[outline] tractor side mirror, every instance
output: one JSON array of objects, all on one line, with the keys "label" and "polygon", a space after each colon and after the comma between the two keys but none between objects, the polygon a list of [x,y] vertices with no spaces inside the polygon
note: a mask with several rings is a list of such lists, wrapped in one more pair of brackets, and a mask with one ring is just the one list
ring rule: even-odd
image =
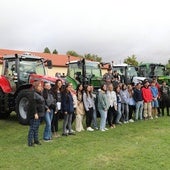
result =
[{"label": "tractor side mirror", "polygon": [[81,60],[77,62],[77,64],[78,68],[82,68],[82,61]]},{"label": "tractor side mirror", "polygon": [[52,61],[51,60],[47,60],[47,65],[48,69],[52,69]]},{"label": "tractor side mirror", "polygon": [[135,70],[138,71],[139,71],[138,67],[135,67]]}]

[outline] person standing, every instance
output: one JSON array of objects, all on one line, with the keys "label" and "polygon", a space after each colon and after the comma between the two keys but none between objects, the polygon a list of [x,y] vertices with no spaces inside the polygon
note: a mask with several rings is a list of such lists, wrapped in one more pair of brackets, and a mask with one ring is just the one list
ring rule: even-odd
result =
[{"label": "person standing", "polygon": [[164,116],[164,110],[166,107],[167,115],[168,116],[170,116],[169,111],[169,101],[170,103],[169,98],[170,91],[168,85],[167,87],[165,80],[164,82],[163,80],[162,85],[160,89],[160,92],[161,96],[160,94],[161,100],[161,106],[162,112],[162,116]]},{"label": "person standing", "polygon": [[120,121],[120,120],[122,116],[121,107],[121,103],[120,90],[120,86],[119,85],[115,87],[115,89],[117,100],[117,111],[116,124],[120,125],[123,123],[121,122]]},{"label": "person standing", "polygon": [[152,108],[151,104],[152,100],[152,93],[149,85],[150,85],[148,80],[146,80],[148,79],[144,80],[142,90],[142,94],[144,102],[144,119],[150,118],[148,119],[153,119],[152,114]]},{"label": "person standing", "polygon": [[[61,105],[62,111],[64,115],[63,127],[63,131],[62,136],[75,135],[71,130],[72,130],[72,117],[74,110],[73,98],[71,93],[72,87],[71,83],[67,83],[65,86],[65,88],[63,92],[62,91]],[[67,133],[67,125],[68,123],[68,128],[69,132]]]},{"label": "person standing", "polygon": [[43,116],[44,118],[45,108],[45,101],[42,95],[43,86],[41,81],[36,81],[35,83],[34,81],[34,86],[33,95],[32,103],[30,105],[31,112],[30,117],[30,126],[28,134],[28,146],[32,147],[34,144],[41,145],[40,141],[39,143],[38,133],[40,132],[38,132],[40,124],[40,121]]},{"label": "person standing", "polygon": [[87,131],[94,131],[93,127],[92,129],[91,127],[93,116],[93,112],[95,107],[94,105],[94,101],[93,97],[91,93],[91,87],[90,85],[86,85],[85,88],[83,95],[83,100],[86,116],[86,123]]},{"label": "person standing", "polygon": [[152,117],[158,118],[158,114],[157,109],[159,107],[158,98],[159,94],[158,89],[156,86],[156,84],[153,80],[151,83],[151,88],[150,86],[153,98],[152,103]]},{"label": "person standing", "polygon": [[135,113],[135,101],[133,97],[134,93],[133,87],[130,83],[128,86],[129,100],[128,106],[129,104],[128,108],[129,106],[129,122],[133,122],[132,123],[134,122],[133,117],[133,113]]},{"label": "person standing", "polygon": [[[72,126],[73,124],[73,123],[76,118],[75,111],[76,113],[77,104],[77,100],[76,89],[75,91],[71,82],[70,84],[72,88],[71,87],[71,92],[73,100],[73,103],[74,111],[72,115]],[[70,131],[75,132],[73,129]],[[68,124],[67,127],[68,129]]]},{"label": "person standing", "polygon": [[108,85],[112,83],[113,79],[112,68],[108,68],[107,70],[108,72],[103,75],[103,80],[107,86],[108,88]]},{"label": "person standing", "polygon": [[44,133],[43,137],[44,141],[48,141],[52,140],[51,125],[53,117],[53,114],[56,109],[56,104],[55,100],[51,91],[51,84],[49,82],[45,82],[44,85],[43,96],[45,100],[45,117],[44,115],[45,122],[45,126]]},{"label": "person standing", "polygon": [[122,84],[122,87],[120,91],[121,103],[122,116],[123,120],[124,123],[128,123],[129,121],[129,104],[128,106],[129,102],[129,95],[126,84]]},{"label": "person standing", "polygon": [[109,107],[107,115],[108,125],[109,123],[110,128],[114,128],[117,126],[115,126],[117,115],[117,97],[115,91],[113,91],[113,86],[111,83],[108,87],[107,94],[107,98],[109,103]]},{"label": "person standing", "polygon": [[94,87],[95,86],[91,85],[91,92],[93,100],[91,101],[94,101],[94,106],[95,106],[93,110],[93,116],[92,123],[92,127],[97,130],[98,130],[97,119],[97,95],[98,94],[94,93]]},{"label": "person standing", "polygon": [[61,113],[61,92],[63,83],[62,82],[60,79],[57,79],[54,86],[52,88],[52,92],[56,101],[56,109],[53,115],[53,117],[51,125],[51,130],[53,134],[53,137],[60,137],[60,135],[58,133],[58,124]]},{"label": "person standing", "polygon": [[101,87],[101,91],[99,92],[98,99],[98,110],[101,116],[100,123],[100,129],[101,131],[105,131],[109,129],[106,128],[106,126],[107,113],[109,108],[109,103],[107,97],[106,90],[107,92],[107,87],[104,83]]},{"label": "person standing", "polygon": [[114,70],[113,73],[113,83],[114,87],[118,86],[120,82],[120,76],[117,71],[118,70]]},{"label": "person standing", "polygon": [[83,118],[85,114],[85,112],[83,102],[83,85],[81,84],[80,83],[77,87],[76,93],[77,99],[76,115],[76,129],[75,127],[76,131],[77,131],[79,132],[84,131],[83,124]]},{"label": "person standing", "polygon": [[133,97],[135,101],[136,105],[135,103],[135,121],[139,120],[138,119],[142,120],[143,118],[143,98],[141,88],[141,83],[139,83],[141,82],[137,83],[135,88],[134,89],[134,93]]}]

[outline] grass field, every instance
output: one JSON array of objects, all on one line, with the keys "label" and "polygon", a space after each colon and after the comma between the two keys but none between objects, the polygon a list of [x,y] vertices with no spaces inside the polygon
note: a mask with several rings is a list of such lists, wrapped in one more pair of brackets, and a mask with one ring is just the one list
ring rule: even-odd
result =
[{"label": "grass field", "polygon": [[[20,125],[13,117],[9,120],[0,120],[0,169],[7,170],[25,170],[30,169],[53,170],[57,169],[60,170],[64,169],[67,170],[94,170],[133,170],[166,170],[170,169],[170,163],[169,159],[170,151],[170,118],[165,116],[157,119],[137,122],[123,125],[104,132],[99,131],[89,132],[85,131],[77,134],[74,136],[62,137],[55,139],[51,142],[46,143],[42,141],[42,136],[44,127],[44,123],[40,127],[40,138],[42,145],[34,147],[27,147],[27,140],[28,126]],[[60,120],[60,128],[62,123]],[[61,128],[60,129],[61,134]]]}]

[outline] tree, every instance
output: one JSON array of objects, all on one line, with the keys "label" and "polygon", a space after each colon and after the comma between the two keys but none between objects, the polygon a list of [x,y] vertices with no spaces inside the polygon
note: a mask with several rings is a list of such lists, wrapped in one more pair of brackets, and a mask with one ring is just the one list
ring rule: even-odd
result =
[{"label": "tree", "polygon": [[48,47],[47,46],[44,50],[44,53],[51,53]]},{"label": "tree", "polygon": [[58,54],[58,51],[55,49],[54,48],[53,54]]},{"label": "tree", "polygon": [[69,51],[68,50],[67,55],[78,57],[84,57],[84,58],[89,60],[101,62],[102,60],[102,58],[97,55],[88,53],[89,54],[84,54],[84,56],[81,55],[72,50],[73,51]]},{"label": "tree", "polygon": [[71,51],[67,51],[67,53],[65,54],[77,57],[83,57],[74,51],[72,49]]},{"label": "tree", "polygon": [[85,54],[84,57],[86,59],[94,61],[101,62],[102,60],[102,58],[94,54],[93,54],[87,53],[89,54]]},{"label": "tree", "polygon": [[139,64],[137,60],[137,57],[133,54],[132,56],[128,56],[125,60],[124,58],[124,63],[128,64],[129,65],[136,66],[140,65]]}]

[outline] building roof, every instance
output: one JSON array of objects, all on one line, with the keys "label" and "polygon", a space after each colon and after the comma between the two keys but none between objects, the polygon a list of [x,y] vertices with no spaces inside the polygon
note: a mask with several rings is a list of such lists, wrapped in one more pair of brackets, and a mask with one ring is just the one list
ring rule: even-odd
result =
[{"label": "building roof", "polygon": [[[47,59],[52,60],[53,66],[63,67],[67,65],[66,64],[68,61],[68,55],[54,54],[45,53],[35,52],[26,51],[12,50],[4,49],[0,49],[0,58],[4,56],[5,55],[21,54],[29,53],[30,54],[41,57],[45,59]],[[81,59],[78,57],[70,56],[70,61]]]},{"label": "building roof", "polygon": [[[41,58],[52,60],[52,62],[53,66],[60,67],[67,67],[66,62],[67,64],[69,60],[72,61],[79,60],[80,58],[81,57],[70,56],[70,58],[68,58],[68,55],[56,54],[45,53],[37,52],[25,51],[17,50],[1,49],[0,50],[0,57],[1,58],[5,55],[21,54],[25,54],[28,53],[36,56],[43,57]],[[106,69],[108,68],[108,64],[103,66],[102,65],[102,69]],[[1,64],[2,62],[2,61],[0,58],[0,62]]]}]

